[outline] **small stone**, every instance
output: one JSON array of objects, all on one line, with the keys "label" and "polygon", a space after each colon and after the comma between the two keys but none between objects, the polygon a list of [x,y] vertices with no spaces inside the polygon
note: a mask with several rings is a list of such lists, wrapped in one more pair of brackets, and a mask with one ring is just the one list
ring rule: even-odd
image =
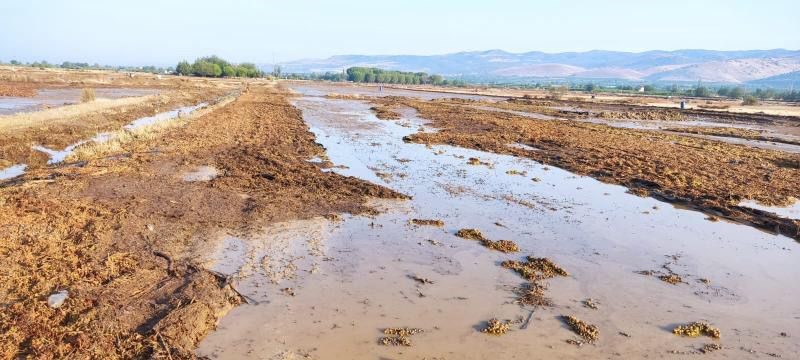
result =
[{"label": "small stone", "polygon": [[62,306],[68,297],[68,290],[62,290],[57,292],[50,295],[47,300],[48,304],[51,308],[56,309]]}]

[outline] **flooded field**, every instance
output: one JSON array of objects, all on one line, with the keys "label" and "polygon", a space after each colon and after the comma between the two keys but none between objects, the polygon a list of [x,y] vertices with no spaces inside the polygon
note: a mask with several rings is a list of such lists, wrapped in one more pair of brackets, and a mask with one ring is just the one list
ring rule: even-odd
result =
[{"label": "flooded field", "polygon": [[[18,113],[34,111],[71,104],[75,104],[80,102],[81,94],[82,90],[77,88],[67,88],[63,89],[40,89],[34,97],[12,97],[0,96],[0,115],[9,115]],[[115,99],[127,97],[144,96],[157,94],[160,91],[153,89],[125,88],[99,88],[95,90],[97,98]]]},{"label": "flooded field", "polygon": [[[791,299],[800,299],[798,243],[791,238],[724,221],[711,221],[707,215],[627,193],[626,189],[522,158],[449,146],[406,143],[402,137],[422,131],[435,131],[410,108],[400,109],[400,120],[377,120],[366,101],[327,99],[327,87],[295,86],[300,95],[292,101],[326,151],[326,157],[308,160],[332,162],[330,171],[383,185],[412,197],[408,200],[375,200],[379,215],[334,217],[275,223],[251,235],[220,231],[215,242],[197,250],[206,268],[228,277],[248,302],[232,310],[197,348],[197,355],[223,359],[380,359],[643,358],[681,358],[705,353],[705,358],[800,358],[800,310]],[[509,260],[523,261],[526,256],[549,258],[569,275],[545,280],[545,295],[553,306],[520,305],[518,295],[526,280],[500,264]],[[455,235],[459,229],[476,229],[490,240],[511,240],[519,246],[518,253],[502,253]],[[685,338],[672,333],[675,327],[699,320],[719,328],[722,337]],[[596,327],[600,335],[592,344],[572,331],[563,316],[574,316]],[[407,346],[384,345],[385,329],[405,327],[422,330],[402,340]],[[508,320],[508,330],[502,337],[483,333],[489,319]],[[431,99],[439,94],[413,93]],[[360,95],[375,95],[374,88]]]}]

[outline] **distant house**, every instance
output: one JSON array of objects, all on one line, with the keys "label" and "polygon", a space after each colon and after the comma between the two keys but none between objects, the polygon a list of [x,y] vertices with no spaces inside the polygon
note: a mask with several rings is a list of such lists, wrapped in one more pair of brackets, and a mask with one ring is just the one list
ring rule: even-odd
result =
[{"label": "distant house", "polygon": [[644,86],[641,86],[638,91],[638,92],[642,93],[646,91],[645,90]]}]

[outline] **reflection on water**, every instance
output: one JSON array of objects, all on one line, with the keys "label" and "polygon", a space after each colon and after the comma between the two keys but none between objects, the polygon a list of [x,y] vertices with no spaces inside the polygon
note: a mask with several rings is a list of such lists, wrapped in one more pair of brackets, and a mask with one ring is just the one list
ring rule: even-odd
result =
[{"label": "reflection on water", "polygon": [[[791,358],[800,356],[800,348],[792,339],[776,337],[776,331],[798,329],[798,310],[791,300],[800,297],[797,243],[787,237],[770,235],[750,227],[724,222],[708,222],[702,213],[678,209],[656,200],[627,194],[625,188],[603,183],[526,159],[453,147],[403,143],[402,137],[428,126],[406,110],[399,121],[376,120],[366,102],[302,96],[294,101],[334,165],[331,171],[376,182],[412,196],[412,200],[375,202],[384,212],[374,217],[348,216],[336,223],[317,219],[277,224],[258,234],[220,242],[208,266],[226,271],[237,279],[237,287],[254,302],[234,309],[200,345],[197,354],[214,358],[236,359],[305,356],[322,359],[427,358],[469,359],[504,358],[605,358],[615,354],[632,359],[700,348],[707,340],[675,337],[670,331],[673,324],[704,319],[721,328],[727,353],[731,358],[752,356],[741,348],[773,352]],[[553,308],[527,309],[514,304],[513,289],[524,281],[498,263],[526,255],[546,256],[570,271],[571,277],[550,280],[547,293],[557,305]],[[578,348],[563,341],[574,337],[556,317],[569,313],[600,327],[601,339],[596,345]],[[501,254],[452,235],[460,228],[478,228],[490,239],[511,239],[521,246],[521,254]],[[396,326],[419,327],[426,331],[412,338],[413,346],[405,349],[378,345],[381,329]],[[531,316],[531,325],[523,329],[517,323],[505,337],[488,336],[475,329],[491,317],[514,320]],[[634,272],[667,268],[680,275],[684,282],[675,286]],[[443,228],[408,224],[411,218],[444,220]],[[579,305],[588,297],[601,305],[597,311]],[[466,164],[469,157],[476,157],[490,166]],[[430,279],[432,284],[419,284],[412,276]]]}]

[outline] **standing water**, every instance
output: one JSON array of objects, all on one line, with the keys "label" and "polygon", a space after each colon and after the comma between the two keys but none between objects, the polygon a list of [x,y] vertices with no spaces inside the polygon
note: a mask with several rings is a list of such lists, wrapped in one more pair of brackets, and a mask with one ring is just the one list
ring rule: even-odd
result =
[{"label": "standing water", "polygon": [[[224,359],[352,359],[401,358],[424,359],[639,358],[674,358],[674,354],[695,354],[706,344],[717,343],[724,347],[708,357],[755,358],[774,354],[789,358],[800,358],[800,345],[790,337],[800,335],[800,309],[792,299],[800,299],[800,258],[796,241],[732,223],[707,221],[702,213],[679,209],[653,199],[628,195],[625,189],[520,158],[446,146],[431,146],[404,143],[401,137],[419,131],[433,131],[408,108],[397,122],[377,120],[366,102],[305,95],[294,102],[336,166],[334,172],[375,182],[412,196],[413,200],[374,202],[383,212],[376,216],[345,216],[340,222],[317,219],[276,224],[255,235],[242,238],[224,234],[206,260],[206,267],[233,277],[236,288],[250,300],[227,315],[197,349],[198,355]],[[514,290],[526,281],[499,264],[505,260],[519,260],[528,255],[549,258],[569,272],[569,277],[549,279],[546,294],[555,306],[535,308],[517,305]],[[489,238],[514,240],[522,251],[508,255],[481,246],[478,242],[453,236],[460,228],[476,228]],[[566,340],[581,341],[560,319],[570,314],[598,327],[600,334],[596,343],[577,347]],[[722,339],[680,337],[671,333],[675,325],[704,320],[721,329]],[[420,328],[423,332],[410,337],[411,347],[382,345],[383,329],[394,327]],[[510,321],[510,331],[501,337],[480,332],[492,317]],[[409,219],[442,219],[444,227],[413,225]],[[676,274],[681,280],[674,285],[660,280],[658,274]],[[467,165],[469,158],[479,158],[481,165]],[[596,310],[581,304],[591,298]]]}]

